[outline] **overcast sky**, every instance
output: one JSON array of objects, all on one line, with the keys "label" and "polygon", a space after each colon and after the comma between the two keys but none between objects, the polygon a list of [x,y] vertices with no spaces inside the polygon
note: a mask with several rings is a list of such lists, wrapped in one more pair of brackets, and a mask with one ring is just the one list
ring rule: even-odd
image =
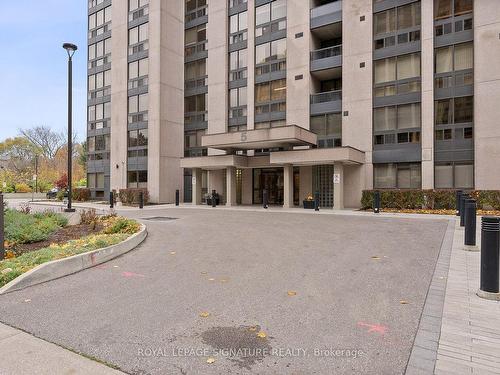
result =
[{"label": "overcast sky", "polygon": [[17,135],[20,128],[27,128],[39,125],[45,125],[61,131],[67,127],[67,53],[61,46],[65,41],[77,44],[79,48],[74,57],[73,70],[73,125],[80,141],[86,137],[86,68],[87,50],[86,46],[87,8],[87,0],[17,0],[15,1],[2,1],[2,9],[0,13],[0,114],[0,140]]}]

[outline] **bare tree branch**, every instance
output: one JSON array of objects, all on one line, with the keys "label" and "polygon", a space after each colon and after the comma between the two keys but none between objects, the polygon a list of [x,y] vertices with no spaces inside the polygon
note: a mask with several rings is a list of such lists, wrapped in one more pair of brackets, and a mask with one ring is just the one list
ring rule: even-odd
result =
[{"label": "bare tree branch", "polygon": [[20,129],[20,133],[30,141],[34,145],[39,149],[42,155],[49,159],[53,159],[59,150],[64,146],[66,142],[63,134],[59,132],[54,131],[48,127],[44,126],[38,126],[31,129]]}]

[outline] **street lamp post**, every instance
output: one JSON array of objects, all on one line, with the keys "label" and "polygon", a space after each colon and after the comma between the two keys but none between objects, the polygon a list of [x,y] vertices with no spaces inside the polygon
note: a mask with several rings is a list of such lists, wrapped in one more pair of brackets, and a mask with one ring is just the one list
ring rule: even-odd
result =
[{"label": "street lamp post", "polygon": [[78,47],[74,44],[68,43],[64,43],[63,48],[67,51],[68,55],[68,169],[67,173],[68,179],[68,203],[65,212],[75,212],[75,209],[72,208],[72,144],[73,140],[72,133],[72,58]]}]

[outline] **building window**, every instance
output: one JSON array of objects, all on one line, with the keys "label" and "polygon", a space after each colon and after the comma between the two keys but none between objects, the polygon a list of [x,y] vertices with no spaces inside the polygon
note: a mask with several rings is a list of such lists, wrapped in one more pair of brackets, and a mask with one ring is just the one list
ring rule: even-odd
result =
[{"label": "building window", "polygon": [[206,156],[207,154],[207,149],[202,147],[202,138],[206,133],[206,129],[191,131],[185,132],[184,137],[184,141],[185,157],[189,157]]},{"label": "building window", "polygon": [[128,113],[130,114],[139,112],[143,112],[148,110],[148,95],[146,92],[145,94],[130,96],[128,99]]},{"label": "building window", "polygon": [[435,187],[438,189],[455,189],[459,188],[466,189],[474,188],[474,163],[444,163],[444,164],[435,164]]},{"label": "building window", "polygon": [[147,50],[150,48],[147,42],[149,37],[149,23],[145,23],[138,26],[129,29],[129,55]]},{"label": "building window", "polygon": [[149,0],[129,0],[129,12],[132,12],[136,10],[149,4]]},{"label": "building window", "polygon": [[374,109],[374,131],[387,131],[400,129],[419,128],[421,127],[421,107],[420,103],[413,103],[404,105],[383,107]]},{"label": "building window", "polygon": [[318,135],[318,148],[325,148],[342,147],[342,117],[341,113],[335,113],[333,114],[329,114],[316,116],[312,116],[310,120],[310,131]]},{"label": "building window", "polygon": [[435,73],[437,74],[468,69],[473,69],[473,45],[471,41],[467,43],[464,43],[435,49]]},{"label": "building window", "polygon": [[257,7],[255,11],[256,37],[262,36],[266,34],[275,32],[286,29],[286,20],[287,14],[286,0],[275,0],[270,3]]},{"label": "building window", "polygon": [[255,100],[256,108],[255,106],[256,113],[282,112],[286,111],[286,79],[277,80],[263,83],[255,85]]},{"label": "building window", "polygon": [[128,64],[128,79],[131,80],[138,79],[136,78],[146,76],[148,75],[149,61],[148,58],[146,58],[132,62]]},{"label": "building window", "polygon": [[186,97],[185,100],[185,113],[194,112],[204,112],[207,110],[206,103],[207,103],[206,98],[206,94],[199,94],[201,95],[197,95]]},{"label": "building window", "polygon": [[247,40],[248,34],[247,30],[248,26],[247,19],[247,13],[246,11],[231,16],[229,21],[230,25],[230,29],[229,44],[233,44],[241,42]]},{"label": "building window", "polygon": [[207,39],[206,30],[206,24],[205,24],[185,30],[185,56],[187,57],[206,50],[206,43]]},{"label": "building window", "polygon": [[375,49],[386,48],[396,44],[401,44],[420,40],[420,32],[419,28],[421,23],[421,6],[420,2],[415,2],[410,4],[390,9],[374,14],[373,22],[374,34],[376,37],[375,42]]},{"label": "building window", "polygon": [[247,87],[242,87],[238,88],[229,90],[229,118],[246,117],[247,115]]},{"label": "building window", "polygon": [[421,189],[421,163],[390,163],[388,164],[373,164],[374,172],[374,189]]},{"label": "building window", "polygon": [[247,49],[242,49],[237,51],[231,52],[229,56],[229,70],[230,68],[229,76],[229,80],[232,81],[239,80],[247,78]]},{"label": "building window", "polygon": [[438,125],[448,124],[465,123],[473,122],[473,96],[468,96],[466,97],[461,97],[445,99],[435,101],[435,124]]},{"label": "building window", "polygon": [[127,176],[127,184],[128,188],[147,188],[147,172],[148,171],[145,170],[141,171],[128,171]]},{"label": "building window", "polygon": [[256,75],[260,75],[272,72],[281,71],[286,70],[286,61],[285,61],[287,52],[286,39],[285,38],[256,46],[255,53]]},{"label": "building window", "polygon": [[374,61],[374,95],[377,97],[389,96],[399,94],[404,94],[412,92],[420,92],[421,88],[420,82],[421,68],[420,53],[411,53],[413,54],[402,55]]},{"label": "building window", "polygon": [[473,12],[473,0],[434,0],[434,14],[436,20],[448,18],[454,16],[458,16]]},{"label": "building window", "polygon": [[229,7],[231,8],[242,4],[246,4],[247,2],[247,0],[229,0]]},{"label": "building window", "polygon": [[148,144],[148,130],[146,129],[142,129],[138,130],[128,131],[128,147],[136,147],[147,146]]}]

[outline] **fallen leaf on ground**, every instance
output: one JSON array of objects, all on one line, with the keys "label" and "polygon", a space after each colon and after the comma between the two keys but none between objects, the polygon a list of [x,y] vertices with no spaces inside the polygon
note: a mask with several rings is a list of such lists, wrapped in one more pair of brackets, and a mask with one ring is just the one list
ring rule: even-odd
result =
[{"label": "fallen leaf on ground", "polygon": [[372,256],[371,258],[374,260],[379,260],[382,259],[378,256]]},{"label": "fallen leaf on ground", "polygon": [[211,357],[209,358],[208,358],[206,362],[209,364],[211,364],[215,362],[215,359]]},{"label": "fallen leaf on ground", "polygon": [[409,304],[409,302],[405,300],[400,300],[400,304],[404,305]]},{"label": "fallen leaf on ground", "polygon": [[256,331],[257,328],[255,327],[249,327],[248,330],[252,332]]},{"label": "fallen leaf on ground", "polygon": [[215,279],[214,278],[210,278],[207,280],[211,281],[215,281]]},{"label": "fallen leaf on ground", "polygon": [[25,299],[24,302],[31,302],[31,299]]},{"label": "fallen leaf on ground", "polygon": [[221,279],[220,282],[225,283],[229,281],[226,279]]},{"label": "fallen leaf on ground", "polygon": [[169,253],[172,255],[175,255],[176,253],[177,252],[173,251]]},{"label": "fallen leaf on ground", "polygon": [[117,265],[113,266],[113,268],[119,268],[119,266],[115,266]]},{"label": "fallen leaf on ground", "polygon": [[287,292],[288,296],[294,296],[298,293],[294,291],[293,291],[289,291]]},{"label": "fallen leaf on ground", "polygon": [[209,272],[204,271],[201,272],[202,275],[205,275]]},{"label": "fallen leaf on ground", "polygon": [[267,336],[265,332],[261,331],[258,333],[257,332],[257,337],[262,338],[266,338]]},{"label": "fallen leaf on ground", "polygon": [[201,317],[205,317],[204,318],[209,316],[211,314],[208,312],[202,312],[198,315]]}]

